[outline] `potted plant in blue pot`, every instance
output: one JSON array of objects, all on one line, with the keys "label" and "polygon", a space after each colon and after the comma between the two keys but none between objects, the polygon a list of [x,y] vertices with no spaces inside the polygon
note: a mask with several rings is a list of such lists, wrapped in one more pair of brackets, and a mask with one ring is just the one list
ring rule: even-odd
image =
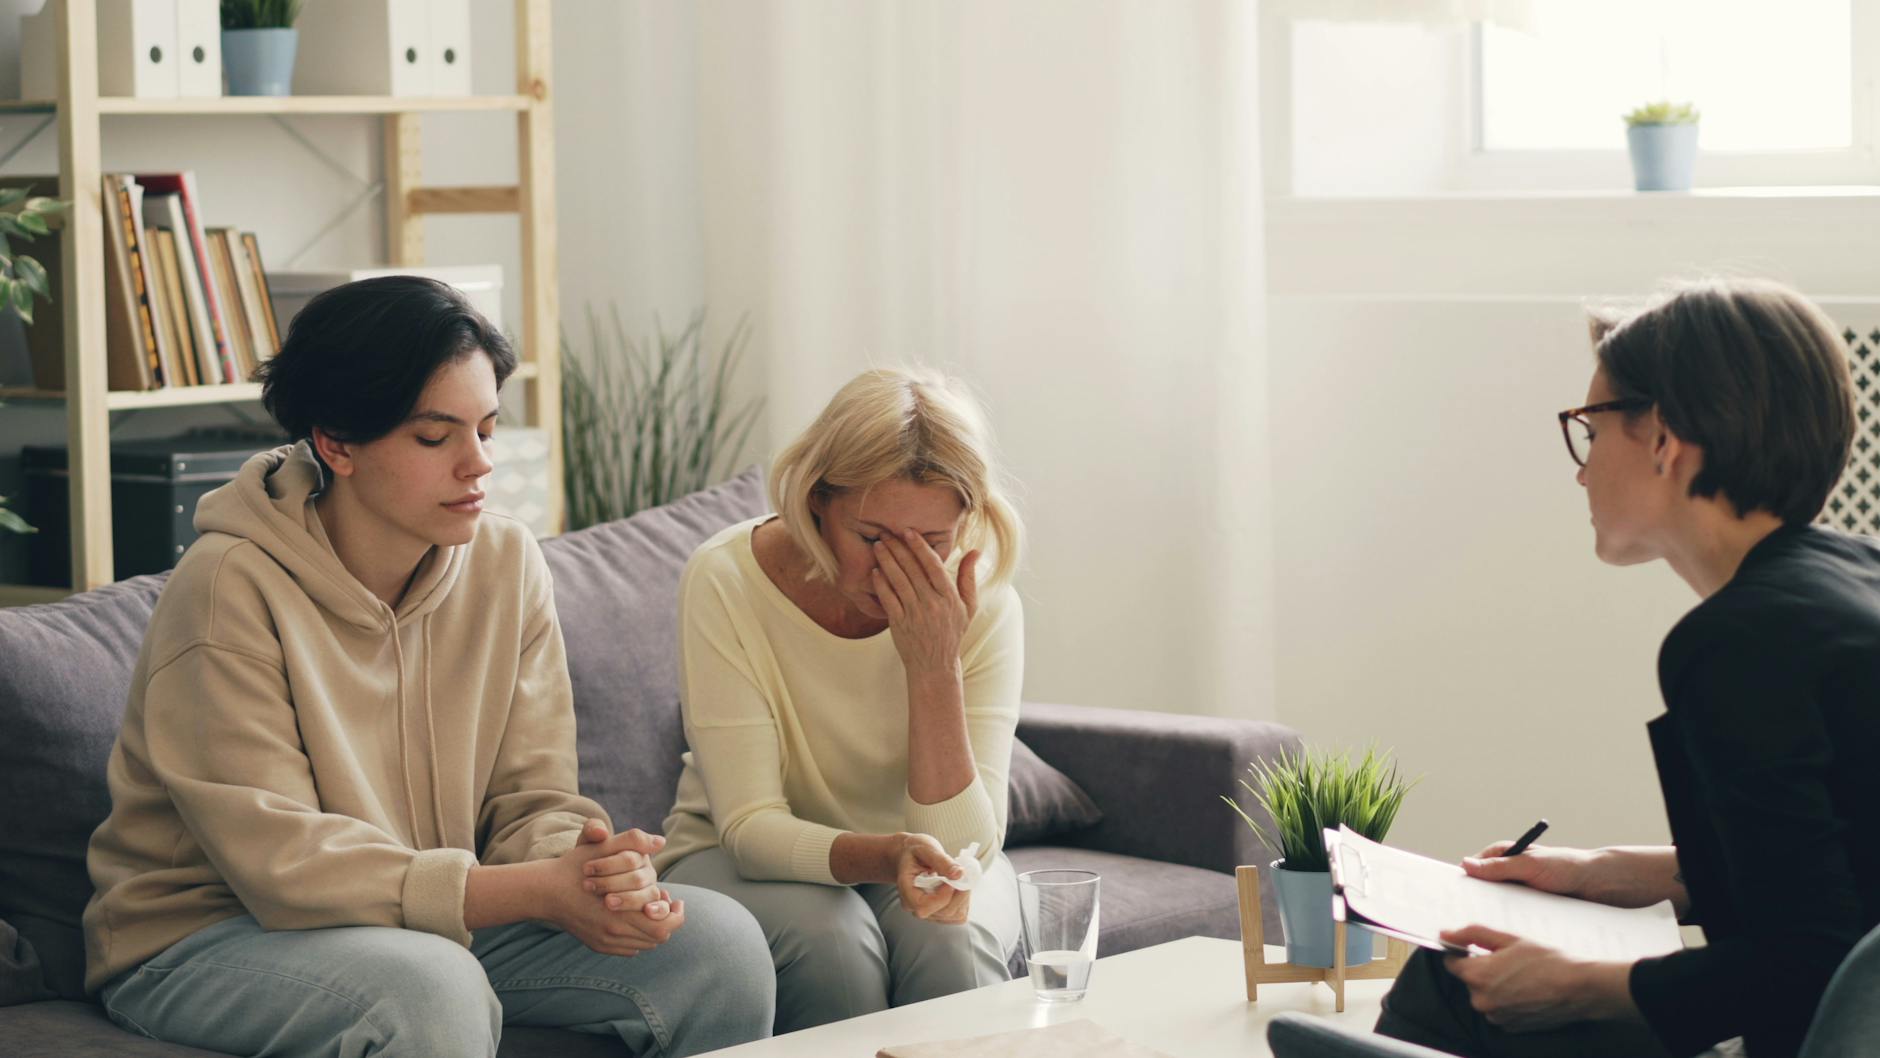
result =
[{"label": "potted plant in blue pot", "polygon": [[1675,104],[1667,101],[1643,105],[1626,114],[1628,148],[1635,179],[1635,188],[1640,191],[1689,191],[1693,185],[1694,164],[1698,146],[1699,112],[1691,103]]},{"label": "potted plant in blue pot", "polygon": [[[1294,966],[1331,967],[1334,963],[1331,877],[1323,832],[1343,825],[1372,840],[1383,841],[1414,781],[1403,780],[1389,753],[1371,748],[1354,765],[1349,754],[1303,749],[1299,753],[1282,752],[1277,762],[1253,761],[1240,785],[1272,822],[1269,829],[1230,796],[1222,797],[1277,857],[1268,867],[1279,909],[1288,962]],[[1345,963],[1350,966],[1369,962],[1373,951],[1372,932],[1351,924],[1347,929]]]},{"label": "potted plant in blue pot", "polygon": [[298,33],[292,26],[301,11],[301,0],[221,0],[222,56],[230,95],[265,96],[290,96]]}]

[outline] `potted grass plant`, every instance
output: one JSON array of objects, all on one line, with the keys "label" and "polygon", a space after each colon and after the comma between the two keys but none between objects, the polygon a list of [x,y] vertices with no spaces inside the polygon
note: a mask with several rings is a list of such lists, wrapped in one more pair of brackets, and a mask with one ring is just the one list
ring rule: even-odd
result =
[{"label": "potted grass plant", "polygon": [[[1290,965],[1328,968],[1334,964],[1331,874],[1322,833],[1343,825],[1372,840],[1383,840],[1415,780],[1405,781],[1388,753],[1371,748],[1354,764],[1349,754],[1307,749],[1281,753],[1276,762],[1254,761],[1239,785],[1272,822],[1269,828],[1231,796],[1222,797],[1278,858],[1269,864]],[[1359,965],[1372,958],[1372,933],[1352,925],[1347,929],[1345,965]]]},{"label": "potted grass plant", "polygon": [[562,362],[564,482],[569,530],[579,529],[664,504],[712,484],[740,456],[762,404],[756,399],[735,406],[730,389],[749,337],[749,326],[741,319],[715,356],[705,351],[703,311],[694,314],[684,329],[672,335],[657,325],[650,342],[633,342],[615,310],[605,330],[591,310],[588,315],[588,349],[577,351],[564,340]]},{"label": "potted grass plant", "polygon": [[1629,154],[1635,178],[1635,188],[1640,191],[1689,191],[1693,185],[1695,156],[1697,152],[1699,112],[1691,103],[1676,104],[1665,101],[1640,106],[1625,115]]},{"label": "potted grass plant", "polygon": [[222,56],[230,96],[285,96],[290,94],[297,43],[297,31],[292,27],[301,12],[301,0],[221,0]]},{"label": "potted grass plant", "polygon": [[[31,196],[29,187],[0,188],[0,313],[11,313],[27,325],[32,325],[35,299],[51,300],[50,279],[46,270],[36,258],[14,249],[51,233],[49,219],[65,209],[68,203],[45,197]],[[7,498],[0,495],[0,532],[28,533],[36,531],[15,512],[7,508]]]}]

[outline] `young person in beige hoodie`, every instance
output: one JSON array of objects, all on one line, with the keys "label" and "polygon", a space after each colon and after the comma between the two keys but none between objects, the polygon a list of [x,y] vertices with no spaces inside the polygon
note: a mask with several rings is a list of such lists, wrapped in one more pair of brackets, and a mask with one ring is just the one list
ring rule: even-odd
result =
[{"label": "young person in beige hoodie", "polygon": [[202,499],[195,518],[202,535],[178,564],[151,618],[108,774],[114,807],[91,841],[87,982],[117,1024],[159,1039],[242,1055],[494,1055],[503,1024],[561,1027],[619,1037],[637,1055],[692,1054],[769,1034],[774,986],[764,934],[738,903],[711,891],[661,886],[648,859],[663,843],[634,829],[614,835],[604,809],[578,793],[571,690],[547,567],[524,526],[481,511],[500,388],[517,364],[509,343],[447,285],[409,276],[351,283],[315,298],[294,320],[280,354],[261,368],[264,404],[297,443],[253,457],[233,482]]}]

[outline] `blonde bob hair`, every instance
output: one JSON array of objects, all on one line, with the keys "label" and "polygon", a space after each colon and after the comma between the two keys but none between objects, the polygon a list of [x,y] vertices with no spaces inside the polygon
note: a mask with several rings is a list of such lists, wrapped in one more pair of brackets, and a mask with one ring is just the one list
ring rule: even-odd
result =
[{"label": "blonde bob hair", "polygon": [[812,564],[816,575],[831,581],[837,573],[835,558],[822,538],[811,499],[826,500],[849,489],[866,489],[891,479],[946,485],[962,499],[965,519],[953,553],[957,556],[979,548],[993,564],[983,582],[994,587],[1008,582],[1017,569],[1022,545],[1022,523],[1007,497],[995,465],[991,433],[983,411],[961,383],[929,369],[875,369],[863,373],[842,387],[810,426],[777,456],[769,473],[769,497],[787,532]]}]

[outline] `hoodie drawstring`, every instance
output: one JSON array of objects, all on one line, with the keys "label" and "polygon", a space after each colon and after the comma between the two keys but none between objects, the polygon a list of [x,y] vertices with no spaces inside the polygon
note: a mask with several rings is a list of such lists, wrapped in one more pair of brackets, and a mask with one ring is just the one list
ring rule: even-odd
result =
[{"label": "hoodie drawstring", "polygon": [[430,769],[433,816],[439,847],[448,847],[449,841],[441,812],[442,800],[437,753],[437,742],[432,701],[431,662],[433,652],[431,641],[431,625],[428,614],[420,618],[423,632],[423,702],[429,742],[428,750]]},{"label": "hoodie drawstring", "polygon": [[393,639],[396,661],[397,683],[397,718],[399,737],[399,752],[404,790],[407,800],[407,810],[411,841],[415,844],[422,844],[415,807],[415,795],[411,775],[410,754],[406,732],[405,673],[404,660],[398,620],[394,613],[392,620]]}]

